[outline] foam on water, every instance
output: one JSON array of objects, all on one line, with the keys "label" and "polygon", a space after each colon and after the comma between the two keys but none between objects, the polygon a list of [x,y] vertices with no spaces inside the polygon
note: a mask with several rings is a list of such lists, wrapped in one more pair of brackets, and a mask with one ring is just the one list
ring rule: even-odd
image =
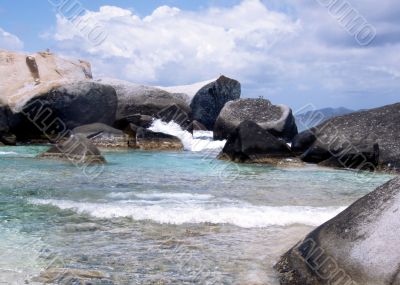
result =
[{"label": "foam on water", "polygon": [[36,205],[50,205],[55,206],[63,210],[73,210],[81,214],[88,214],[97,218],[104,218],[109,219],[119,217],[128,217],[140,221],[149,220],[163,224],[174,224],[178,225],[190,223],[195,224],[202,223],[229,224],[245,228],[252,228],[274,226],[284,226],[296,224],[301,224],[313,226],[319,225],[332,218],[345,209],[345,207],[323,207],[289,206],[278,207],[268,206],[257,206],[246,204],[231,205],[227,204],[225,205],[189,204],[183,203],[145,204],[140,201],[133,201],[102,203],[90,203],[76,202],[68,200],[38,199],[33,199],[29,201]]},{"label": "foam on water", "polygon": [[168,123],[162,121],[158,119],[154,121],[152,125],[149,129],[155,132],[160,132],[178,137],[182,141],[185,150],[197,152],[208,150],[217,152],[221,151],[227,141],[213,141],[213,136],[212,132],[202,131],[195,131],[193,136],[190,132],[184,130],[176,123],[172,121]]},{"label": "foam on water", "polygon": [[18,155],[18,153],[11,151],[0,151],[0,155],[6,155],[4,156],[9,155]]},{"label": "foam on water", "polygon": [[107,195],[107,197],[120,199],[135,198],[151,200],[173,200],[177,201],[182,200],[180,201],[197,200],[202,201],[210,199],[214,197],[212,195],[204,194],[177,193],[147,193],[127,192],[114,192]]}]

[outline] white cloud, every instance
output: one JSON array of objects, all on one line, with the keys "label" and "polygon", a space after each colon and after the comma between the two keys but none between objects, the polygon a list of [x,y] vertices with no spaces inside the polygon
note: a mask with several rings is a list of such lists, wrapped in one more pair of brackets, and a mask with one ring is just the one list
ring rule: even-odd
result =
[{"label": "white cloud", "polygon": [[[198,11],[187,11],[167,6],[161,6],[143,18],[128,10],[111,6],[103,6],[97,11],[90,11],[76,20],[90,27],[104,27],[108,38],[100,45],[92,45],[85,38],[85,34],[61,16],[57,16],[57,25],[53,36],[59,43],[60,50],[67,55],[82,57],[92,62],[95,76],[111,76],[136,82],[164,85],[185,84],[217,77],[221,73],[239,79],[243,84],[244,89],[243,96],[256,97],[263,95],[277,103],[286,103],[296,109],[307,103],[313,103],[320,107],[341,105],[353,108],[363,108],[382,105],[397,100],[400,87],[398,77],[400,66],[398,31],[398,17],[393,17],[393,6],[376,4],[374,0],[357,0],[351,1],[359,11],[379,31],[376,40],[368,47],[359,46],[352,35],[347,32],[328,11],[314,0],[300,0],[295,2],[284,0],[243,0],[240,4],[226,8],[214,8]],[[388,0],[396,5],[398,0]],[[266,7],[278,7],[275,11]]]},{"label": "white cloud", "polygon": [[108,37],[101,45],[95,46],[91,45],[89,41],[82,41],[83,35],[65,19],[60,16],[57,17],[57,32],[54,37],[68,47],[69,51],[73,48],[80,53],[88,53],[97,69],[97,73],[102,73],[106,70],[115,70],[114,66],[107,68],[108,64],[121,64],[118,68],[118,76],[135,81],[163,83],[185,83],[195,80],[201,80],[214,77],[220,73],[224,73],[234,76],[242,76],[251,70],[257,69],[262,62],[268,61],[268,52],[271,46],[282,38],[294,34],[301,28],[299,22],[293,21],[286,15],[268,10],[259,0],[245,0],[239,5],[229,8],[215,8],[195,13],[166,6],[162,6],[153,11],[151,15],[141,18],[129,11],[116,7],[104,6],[97,12],[89,12],[81,18],[92,26],[100,25],[105,28]]},{"label": "white cloud", "polygon": [[23,48],[23,42],[16,36],[5,31],[1,28],[0,29],[0,48],[8,50],[22,50]]}]

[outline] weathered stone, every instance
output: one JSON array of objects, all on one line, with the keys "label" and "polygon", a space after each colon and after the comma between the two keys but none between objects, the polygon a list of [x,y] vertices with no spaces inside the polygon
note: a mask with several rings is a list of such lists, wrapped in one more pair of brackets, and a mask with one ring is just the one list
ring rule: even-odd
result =
[{"label": "weathered stone", "polygon": [[317,163],[321,162],[331,157],[333,152],[334,154],[349,148],[356,148],[368,141],[369,145],[379,144],[379,168],[397,170],[400,168],[400,128],[397,126],[400,121],[400,103],[395,104],[369,110],[349,114],[333,118],[318,126],[314,130],[316,141],[303,156],[304,160]]},{"label": "weathered stone", "polygon": [[127,148],[131,144],[129,135],[120,130],[116,129],[104,124],[100,123],[91,124],[78,127],[73,130],[73,134],[83,134],[86,138],[90,139],[93,144],[98,147],[109,148]]},{"label": "weathered stone", "polygon": [[113,86],[115,88],[118,98],[118,108],[116,118],[118,120],[137,114],[146,115],[153,117],[157,117],[160,112],[171,107],[173,105],[178,106],[185,114],[188,119],[191,111],[187,101],[187,96],[183,94],[173,94],[163,90],[153,87],[135,84],[121,80],[109,79],[101,79],[99,82]]},{"label": "weathered stone", "polygon": [[79,60],[64,59],[48,52],[37,53],[28,55],[29,54],[18,53],[4,50],[0,50],[0,83],[0,104],[4,106],[9,106],[13,112],[19,112],[27,101],[40,94],[44,94],[57,87],[73,82],[91,79],[91,69],[89,63]]},{"label": "weathered stone", "polygon": [[67,132],[79,126],[94,123],[103,123],[109,125],[114,124],[117,105],[117,99],[115,91],[111,86],[96,83],[88,81],[82,81],[57,88],[30,100],[23,108],[21,112],[13,115],[12,121],[10,125],[11,132],[16,134],[18,140],[27,141],[34,139],[46,139],[56,141]]},{"label": "weathered stone", "polygon": [[83,135],[79,134],[71,136],[68,140],[60,144],[55,145],[45,152],[39,155],[38,158],[45,158],[65,160],[75,164],[90,165],[99,164],[103,164],[107,162],[97,147],[92,144],[92,142]]},{"label": "weathered stone", "polygon": [[257,124],[251,121],[243,121],[229,137],[220,157],[222,158],[226,157],[231,160],[237,162],[244,162],[267,163],[276,164],[284,158],[293,157],[293,154],[286,143],[284,141],[280,140],[270,133],[262,128]]},{"label": "weathered stone", "polygon": [[114,127],[118,129],[122,130],[126,129],[129,125],[129,124],[133,124],[139,127],[148,128],[153,124],[154,119],[152,116],[137,114],[133,114],[135,115],[128,116],[118,120],[114,123]]},{"label": "weathered stone", "polygon": [[397,177],[359,200],[337,216],[319,227],[285,254],[275,267],[280,275],[280,281],[282,285],[315,285],[342,284],[385,285],[400,284],[399,266],[400,254],[398,243],[400,232],[399,208],[400,204],[400,178]]},{"label": "weathered stone", "polygon": [[379,161],[379,144],[367,145],[360,145],[356,148],[351,148],[347,150],[344,150],[340,153],[318,164],[321,166],[339,168],[346,168],[363,170],[368,171],[374,171],[378,165]]},{"label": "weathered stone", "polygon": [[240,100],[231,101],[226,104],[225,105],[217,119],[214,129],[214,139],[219,140],[226,139],[230,133],[231,133],[243,122],[247,120],[254,122],[277,137],[282,138],[289,143],[297,133],[297,129],[292,111],[289,107],[282,105],[272,105],[270,101],[263,99],[238,99]]},{"label": "weathered stone", "polygon": [[193,119],[199,122],[203,125],[209,130],[213,130],[215,122],[222,109],[227,102],[234,100],[239,99],[241,94],[241,86],[239,82],[235,80],[228,78],[224,76],[220,76],[217,80],[213,82],[208,84],[199,90],[193,99],[190,106],[192,110]]},{"label": "weathered stone", "polygon": [[183,150],[183,145],[179,138],[167,134],[155,132],[142,128],[138,128],[136,135],[136,143],[137,147],[143,150]]},{"label": "weathered stone", "polygon": [[314,129],[310,129],[302,132],[298,134],[293,138],[291,146],[292,151],[296,153],[297,154],[301,154],[308,150],[314,143],[316,140],[315,131]]}]

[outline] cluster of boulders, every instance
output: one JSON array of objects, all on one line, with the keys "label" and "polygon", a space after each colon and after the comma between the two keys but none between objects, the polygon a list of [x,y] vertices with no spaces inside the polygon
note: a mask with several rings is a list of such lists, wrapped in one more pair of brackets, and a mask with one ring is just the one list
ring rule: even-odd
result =
[{"label": "cluster of boulders", "polygon": [[[207,82],[202,85],[176,87],[172,93],[169,88],[145,86],[115,79],[103,79],[93,80],[88,62],[63,59],[49,52],[44,52],[28,55],[0,50],[0,71],[3,76],[0,80],[0,144],[7,145],[45,143],[52,143],[57,145],[41,157],[57,157],[59,152],[70,147],[70,138],[80,139],[83,145],[92,144],[87,148],[93,151],[93,147],[132,148],[147,150],[183,150],[183,143],[176,137],[161,133],[153,132],[148,129],[156,118],[167,122],[174,121],[189,131],[198,130],[212,130],[220,111],[228,101],[240,98],[241,87],[238,81],[222,76],[215,80]],[[75,152],[86,153],[81,147]],[[77,158],[77,153],[72,153],[73,157]],[[193,87],[198,89],[193,93]]]},{"label": "cluster of boulders", "polygon": [[336,166],[366,170],[373,170],[377,169],[387,171],[398,170],[400,166],[400,132],[398,126],[398,122],[400,122],[400,103],[369,110],[356,112],[330,119],[323,123],[299,134],[293,139],[292,146],[293,151],[300,155],[303,161],[311,163],[316,163],[323,166]]},{"label": "cluster of boulders", "polygon": [[[269,101],[262,99],[240,99],[226,103],[217,119],[214,129],[214,138],[219,139],[227,139],[228,141],[221,156],[239,162],[264,162],[280,160],[285,160],[289,157],[293,160],[316,164],[326,167],[353,169],[365,171],[398,171],[400,167],[400,132],[396,122],[400,122],[400,103],[369,110],[356,112],[332,118],[315,127],[302,132],[298,133],[291,110],[285,106],[274,106]],[[283,147],[284,142],[288,143],[288,147]]]},{"label": "cluster of boulders", "polygon": [[314,163],[324,166],[369,170],[377,168],[390,169],[399,167],[400,147],[397,123],[400,118],[400,103],[372,110],[357,112],[330,119],[317,126],[298,134],[295,118],[290,107],[283,105],[274,105],[266,99],[241,99],[241,85],[238,81],[222,76],[214,80],[190,86],[170,87],[151,87],[114,79],[103,79],[93,80],[89,63],[82,61],[65,60],[47,52],[27,55],[0,50],[0,72],[5,75],[0,79],[0,144],[11,145],[18,143],[62,143],[72,135],[81,134],[97,147],[137,148],[147,150],[180,150],[184,147],[178,138],[148,130],[156,118],[167,122],[174,121],[187,131],[200,130],[214,131],[214,140],[228,140],[219,157],[237,162],[278,163],[284,161]]},{"label": "cluster of boulders", "polygon": [[[145,150],[183,150],[183,144],[177,137],[149,130],[156,118],[167,122],[174,121],[187,131],[208,130],[214,132],[214,139],[227,141],[219,157],[240,163],[265,163],[275,165],[313,163],[329,167],[352,168],[362,170],[397,170],[400,166],[400,103],[332,118],[299,134],[291,108],[284,105],[274,105],[266,99],[240,99],[242,85],[237,81],[223,76],[200,85],[173,87],[166,88],[145,86],[114,79],[93,80],[89,64],[83,61],[66,60],[47,52],[27,55],[0,50],[0,120],[0,145],[14,145],[18,143],[53,143],[52,147],[38,157],[62,159],[80,165],[105,164],[105,160],[98,148],[135,148]],[[358,201],[346,210],[311,233],[284,255],[276,266],[282,284],[322,285],[327,284],[400,284],[399,264],[400,252],[397,245],[400,226],[397,213],[400,206],[400,179],[396,178]]]}]

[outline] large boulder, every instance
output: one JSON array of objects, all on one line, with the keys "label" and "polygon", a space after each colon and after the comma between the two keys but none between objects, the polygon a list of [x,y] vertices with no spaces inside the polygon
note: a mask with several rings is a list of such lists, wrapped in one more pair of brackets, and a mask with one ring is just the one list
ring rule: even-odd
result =
[{"label": "large boulder", "polygon": [[337,154],[347,150],[355,152],[350,149],[363,149],[362,145],[367,142],[371,146],[379,144],[379,168],[386,169],[396,169],[400,168],[400,130],[397,123],[400,122],[400,103],[396,104],[390,105],[374,109],[348,114],[331,119],[313,129],[316,140],[302,156],[305,161],[317,163],[321,162]]},{"label": "large boulder", "polygon": [[[177,106],[179,110],[186,118],[190,117],[191,110],[187,102],[188,100],[188,96],[180,93],[170,93],[155,87],[141,85],[114,79],[100,79],[98,82],[111,85],[115,88],[118,98],[118,107],[116,115],[117,120],[123,119],[132,115],[140,114],[155,117],[159,117],[160,112],[173,106]],[[170,117],[166,119],[171,119]]]},{"label": "large boulder", "polygon": [[2,144],[9,145],[15,145],[16,143],[16,136],[10,132],[10,124],[9,119],[12,114],[12,113],[8,106],[6,107],[0,107],[0,141]]},{"label": "large boulder", "polygon": [[317,228],[284,255],[276,266],[280,276],[281,285],[326,285],[330,284],[341,285],[387,285],[400,284],[399,264],[400,260],[400,250],[399,246],[400,228],[399,210],[400,206],[400,177],[397,177],[356,202],[336,217]]},{"label": "large boulder", "polygon": [[104,164],[106,161],[96,146],[88,139],[84,135],[80,134],[76,134],[69,137],[65,142],[55,145],[45,152],[39,155],[38,158],[43,158],[56,159],[68,161],[76,165],[83,165]]},{"label": "large boulder", "polygon": [[296,153],[297,154],[301,154],[308,150],[314,143],[316,141],[315,130],[313,129],[309,129],[298,134],[293,138],[291,146],[292,151]]},{"label": "large boulder", "polygon": [[33,97],[47,92],[52,89],[71,82],[86,80],[92,78],[90,64],[81,60],[74,60],[61,58],[49,52],[41,52],[33,54],[26,54],[13,52],[4,50],[0,50],[0,83],[0,105],[5,106],[9,106],[13,112],[17,112]]},{"label": "large boulder", "polygon": [[220,158],[227,158],[230,160],[237,162],[245,162],[268,163],[276,164],[276,163],[285,158],[293,157],[293,154],[287,144],[283,141],[278,139],[266,130],[262,128],[257,124],[251,121],[245,121],[241,123],[229,137],[225,146],[222,151]]},{"label": "large boulder", "polygon": [[46,93],[31,99],[22,109],[19,113],[13,115],[10,125],[11,132],[16,134],[18,139],[24,141],[34,139],[53,139],[56,141],[62,134],[79,126],[94,123],[102,123],[112,125],[115,120],[117,105],[118,104],[115,90],[110,86],[88,81],[82,81],[80,82],[72,83],[53,89]]},{"label": "large boulder", "polygon": [[123,118],[116,121],[113,126],[118,129],[123,130],[127,128],[130,124],[133,124],[139,127],[148,128],[153,124],[154,119],[152,116],[137,114],[133,114],[135,115],[128,116]]},{"label": "large boulder", "polygon": [[227,102],[235,100],[240,98],[241,92],[241,86],[239,82],[224,76],[220,76],[217,80],[206,85],[199,90],[194,97],[192,101],[190,106],[192,110],[192,115],[193,119],[199,122],[205,126],[209,130],[213,130],[214,125],[216,120],[222,109]]},{"label": "large boulder", "polygon": [[183,150],[184,147],[180,139],[174,136],[158,132],[154,132],[144,128],[138,128],[136,131],[136,144],[137,148],[144,150]]},{"label": "large boulder", "polygon": [[185,94],[186,101],[189,105],[190,104],[196,94],[197,94],[200,89],[209,84],[216,81],[217,79],[218,78],[207,80],[206,81],[198,82],[192,84],[176,86],[171,86],[167,87],[159,86],[155,87],[161,89],[170,93],[179,94]]},{"label": "large boulder", "polygon": [[130,138],[128,134],[126,134],[122,131],[101,123],[95,123],[93,124],[85,125],[75,128],[73,131],[74,134],[80,134],[91,140],[91,141],[95,146],[105,148],[126,148],[130,146],[134,147],[134,138]]},{"label": "large boulder", "polygon": [[254,122],[266,130],[278,137],[283,139],[289,143],[297,133],[297,129],[294,117],[290,108],[284,105],[273,105],[270,101],[263,99],[240,99],[226,103],[218,117],[214,127],[214,140],[220,140],[227,139],[229,134],[233,132],[243,121],[249,120]]},{"label": "large boulder", "polygon": [[367,171],[374,171],[378,165],[379,161],[379,144],[371,144],[365,143],[357,146],[357,148],[353,148],[348,150],[344,150],[341,154],[335,155],[331,157],[326,160],[319,163],[320,166],[338,168],[357,169]]},{"label": "large boulder", "polygon": [[[92,78],[90,64],[81,60],[64,59],[49,52],[42,52],[31,54],[18,53],[4,50],[0,50],[0,89],[0,140],[7,144],[15,144],[15,136],[12,132],[15,127],[19,125],[22,117],[21,112],[28,102],[33,100],[34,97],[48,93],[52,90],[72,82],[88,80]],[[29,124],[25,130],[28,134],[31,128],[36,128]]]},{"label": "large boulder", "polygon": [[380,149],[379,144],[369,138],[365,138],[359,141],[355,141],[351,143],[347,141],[337,140],[331,143],[327,143],[321,140],[316,140],[300,157],[304,162],[313,163],[317,163],[322,166],[340,168],[348,168],[362,170],[375,171],[379,164]]}]

